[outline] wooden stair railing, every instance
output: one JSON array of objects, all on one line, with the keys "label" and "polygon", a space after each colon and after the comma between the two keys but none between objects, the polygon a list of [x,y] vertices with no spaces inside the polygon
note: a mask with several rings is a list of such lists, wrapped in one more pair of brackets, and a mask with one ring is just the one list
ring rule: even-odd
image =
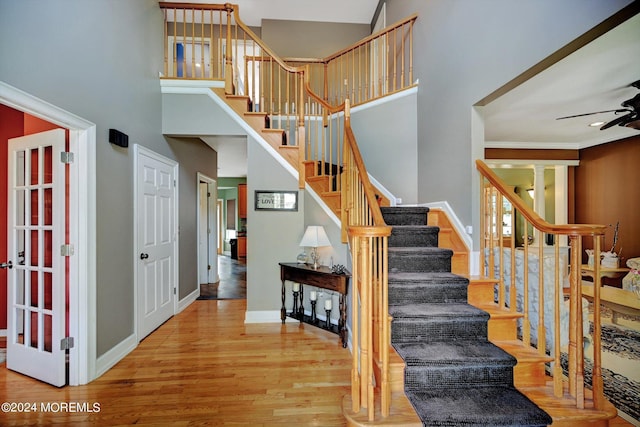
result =
[{"label": "wooden stair railing", "polygon": [[[584,239],[592,239],[595,259],[599,259],[606,226],[591,224],[576,224],[556,225],[548,223],[530,208],[482,161],[478,159],[476,166],[481,175],[481,240],[480,251],[481,273],[489,284],[494,283],[498,285],[495,299],[498,309],[510,314],[513,326],[519,318],[518,334],[521,345],[540,357],[550,359],[554,396],[560,400],[566,391],[572,397],[576,409],[583,409],[590,406],[597,410],[604,410],[608,403],[604,397],[601,354],[600,290],[601,284],[599,263],[593,265],[594,274],[592,358],[593,365],[591,391],[587,393],[588,386],[585,382],[585,346],[583,324],[582,289],[581,271],[582,265],[582,249],[588,242]],[[505,239],[502,228],[503,200],[508,200],[513,209],[513,216],[517,213],[523,217],[525,230],[532,228],[537,245],[532,245],[526,238],[516,261],[515,239]],[[561,322],[561,306],[567,292],[569,300],[569,320],[566,325]],[[544,245],[544,234],[553,236],[554,245]],[[561,353],[565,349],[567,356],[567,367],[564,373]],[[564,349],[560,340],[563,335],[568,336],[568,345]],[[568,251],[560,246],[568,239]],[[566,374],[568,381],[566,390],[563,378]],[[587,403],[587,395],[592,395],[592,402]],[[538,268],[536,281],[533,273],[534,269]],[[552,304],[544,304],[550,296]],[[523,264],[516,271],[516,262]],[[564,287],[563,283],[568,280],[569,287]],[[532,302],[537,296],[537,304]]]},{"label": "wooden stair railing", "polygon": [[[389,374],[390,318],[388,308],[388,238],[391,233],[391,227],[387,226],[383,219],[374,188],[370,181],[350,124],[350,109],[348,99],[345,106],[344,149],[345,172],[342,177],[342,223],[343,237],[348,239],[352,256],[353,272],[352,314],[351,318],[353,355],[351,401],[353,414],[360,412],[361,407],[366,408],[368,421],[374,421],[376,413],[375,394],[380,394],[380,403],[379,412],[383,418],[389,416],[391,401],[391,388]],[[374,360],[379,360],[379,378],[374,378]]]},{"label": "wooden stair railing", "polygon": [[[208,5],[173,3],[159,3],[165,14],[165,51],[174,53],[165,55],[165,74],[168,78],[225,79],[225,90],[220,95],[273,145],[297,149],[297,156],[283,154],[299,171],[301,188],[305,187],[310,169],[334,182],[327,191],[340,197],[338,209],[333,209],[340,216],[343,242],[349,242],[352,259],[352,341],[353,351],[351,411],[356,414],[364,407],[369,420],[390,415],[391,391],[389,376],[390,320],[388,313],[388,293],[387,240],[392,229],[384,223],[379,205],[389,203],[371,183],[350,124],[349,95],[366,82],[356,72],[363,63],[385,76],[378,90],[358,90],[358,101],[363,102],[412,86],[412,31],[414,17],[366,39],[363,43],[329,58],[323,66],[322,95],[316,94],[312,87],[315,83],[309,64],[291,66],[283,61],[242,22],[236,4]],[[204,53],[205,35],[210,47],[224,46],[224,55],[212,48],[210,61],[196,59],[198,46]],[[343,99],[334,107],[327,101],[336,84],[340,85],[332,99]],[[373,52],[371,45],[376,40],[379,53]],[[207,71],[199,76],[197,67]],[[396,56],[381,55],[387,51]],[[180,24],[176,22],[180,17],[185,21]],[[190,47],[191,55],[185,53]],[[366,68],[362,75],[368,76]]]}]

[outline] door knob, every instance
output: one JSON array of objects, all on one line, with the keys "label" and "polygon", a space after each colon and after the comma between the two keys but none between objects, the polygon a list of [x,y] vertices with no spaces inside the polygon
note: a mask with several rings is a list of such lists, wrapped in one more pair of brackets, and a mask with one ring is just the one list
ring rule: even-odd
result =
[{"label": "door knob", "polygon": [[7,268],[10,269],[14,266],[13,265],[12,261],[6,261],[8,262],[0,263],[0,268],[3,269]]},{"label": "door knob", "polygon": [[143,260],[149,258],[149,255],[145,253],[141,253],[140,255],[140,259]]}]

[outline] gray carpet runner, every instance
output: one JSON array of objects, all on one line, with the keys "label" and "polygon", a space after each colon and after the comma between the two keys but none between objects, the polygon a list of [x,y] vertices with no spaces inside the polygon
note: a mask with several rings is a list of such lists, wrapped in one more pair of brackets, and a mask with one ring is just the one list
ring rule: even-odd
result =
[{"label": "gray carpet runner", "polygon": [[393,207],[382,209],[385,222],[393,228],[389,241],[389,312],[393,317],[391,337],[392,344],[405,363],[405,392],[425,426],[545,426],[552,423],[552,419],[513,386],[513,369],[517,360],[488,341],[487,330],[489,315],[485,312],[467,304],[468,279],[451,273],[452,250],[437,248],[439,227],[427,226],[428,207]]}]

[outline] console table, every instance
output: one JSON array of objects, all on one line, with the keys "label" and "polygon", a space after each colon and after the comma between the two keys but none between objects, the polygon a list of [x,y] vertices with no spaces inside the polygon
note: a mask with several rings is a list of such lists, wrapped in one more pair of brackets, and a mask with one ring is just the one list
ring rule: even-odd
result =
[{"label": "console table", "polygon": [[338,322],[338,333],[341,339],[343,347],[347,348],[347,336],[346,323],[347,319],[345,298],[348,292],[349,274],[335,274],[327,266],[320,266],[316,270],[311,265],[295,263],[279,263],[281,271],[282,291],[282,299],[281,318],[283,325],[287,314],[285,303],[285,282],[289,281],[301,284],[298,297],[300,305],[298,313],[291,313],[292,317],[299,319],[302,323],[304,320],[304,310],[302,306],[303,298],[303,285],[308,285],[340,293],[339,306],[340,314]]}]

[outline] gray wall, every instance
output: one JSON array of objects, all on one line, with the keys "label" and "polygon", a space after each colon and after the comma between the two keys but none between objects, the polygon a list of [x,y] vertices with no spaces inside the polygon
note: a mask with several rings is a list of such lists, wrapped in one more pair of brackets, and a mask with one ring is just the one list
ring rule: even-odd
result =
[{"label": "gray wall", "polygon": [[280,56],[286,58],[323,58],[335,53],[370,35],[370,26],[366,24],[352,24],[302,21],[289,21],[265,19],[262,23],[262,40]]},{"label": "gray wall", "polygon": [[264,211],[256,211],[254,204],[254,190],[298,190],[298,181],[277,163],[275,159],[251,137],[248,137],[247,214],[247,311],[260,311],[279,310],[281,306],[281,287],[279,262],[294,262],[300,250],[299,243],[304,231],[304,212],[305,206],[303,192],[298,193],[298,212]]},{"label": "gray wall", "polygon": [[[97,124],[97,241],[97,356],[102,355],[134,332],[134,318],[133,189],[133,150],[116,147],[108,143],[108,128],[116,128],[128,134],[130,145],[139,144],[167,157],[178,160],[183,154],[173,150],[162,135],[161,110],[162,103],[158,75],[163,68],[163,23],[162,13],[156,0],[92,0],[22,1],[0,0],[0,80]],[[210,160],[215,165],[215,155],[210,152]],[[191,238],[183,234],[180,239],[187,241]],[[196,258],[191,269],[197,270]]]},{"label": "gray wall", "polygon": [[199,183],[197,173],[199,172],[213,179],[217,179],[217,153],[198,138],[174,138],[166,137],[168,142],[179,164],[179,216],[180,220],[179,259],[179,298],[182,299],[199,288],[199,280],[197,264],[198,256],[198,225],[197,220]]},{"label": "gray wall", "polygon": [[417,93],[367,108],[352,112],[351,122],[364,162],[369,173],[396,197],[402,198],[402,204],[414,204],[418,202],[418,171],[417,158],[418,148],[417,125]]},{"label": "gray wall", "polygon": [[471,132],[471,107],[481,99],[628,4],[630,0],[521,0],[517,1],[509,0],[386,0],[387,22],[395,22],[417,12],[419,16],[414,27],[414,77],[421,81],[417,100],[418,118],[417,130],[419,143],[417,161],[419,202],[447,200],[465,225],[472,223],[472,192],[477,188],[472,182],[472,175],[476,173],[472,157]]},{"label": "gray wall", "polygon": [[[163,133],[169,135],[240,135],[244,134],[244,130],[233,120],[229,120],[227,115],[208,95],[182,94],[162,94],[162,119]],[[213,120],[212,117],[222,117],[225,119],[217,120]]]}]

